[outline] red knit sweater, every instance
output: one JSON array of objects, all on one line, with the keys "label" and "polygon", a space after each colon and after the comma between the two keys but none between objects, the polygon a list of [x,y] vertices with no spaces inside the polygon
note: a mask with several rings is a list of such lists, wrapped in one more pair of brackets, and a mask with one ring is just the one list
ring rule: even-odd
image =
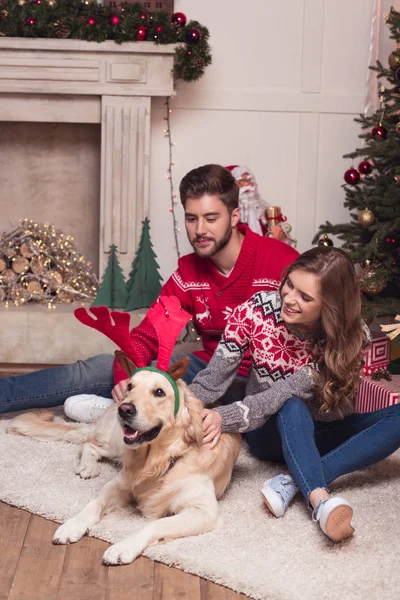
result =
[{"label": "red knit sweater", "polygon": [[[273,291],[278,289],[282,271],[297,258],[298,252],[285,243],[256,234],[244,225],[239,225],[239,230],[245,237],[236,264],[228,277],[221,274],[210,259],[198,257],[194,252],[179,259],[178,268],[163,286],[160,295],[174,295],[178,297],[183,308],[193,316],[193,323],[202,340],[203,350],[194,353],[208,363],[220,340],[227,321],[235,308],[247,300],[258,291]],[[158,341],[151,323],[145,318],[140,325],[131,331],[131,341],[136,353],[148,364],[157,356]],[[239,374],[246,376],[251,363],[247,352],[239,369]],[[114,371],[115,383],[127,377],[116,362]]]}]

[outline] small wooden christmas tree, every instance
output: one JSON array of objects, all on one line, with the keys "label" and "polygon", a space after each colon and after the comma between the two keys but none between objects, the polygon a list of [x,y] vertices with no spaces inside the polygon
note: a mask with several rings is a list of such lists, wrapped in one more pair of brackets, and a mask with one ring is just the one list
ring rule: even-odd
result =
[{"label": "small wooden christmas tree", "polygon": [[128,297],[125,310],[129,311],[145,307],[149,307],[157,298],[161,290],[161,277],[158,272],[159,268],[150,238],[150,225],[147,216],[143,222],[141,238],[137,252],[133,262],[129,279],[127,283]]},{"label": "small wooden christmas tree", "polygon": [[112,309],[120,308],[124,308],[127,301],[127,295],[125,279],[117,257],[117,248],[114,244],[110,246],[110,252],[108,265],[104,273],[98,293],[92,305],[93,306],[105,306]]}]

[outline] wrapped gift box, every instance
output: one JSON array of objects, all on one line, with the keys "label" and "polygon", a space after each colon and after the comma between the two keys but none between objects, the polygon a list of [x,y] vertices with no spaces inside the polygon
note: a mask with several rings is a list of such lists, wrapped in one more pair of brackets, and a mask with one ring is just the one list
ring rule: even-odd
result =
[{"label": "wrapped gift box", "polygon": [[380,333],[372,334],[372,341],[365,354],[364,359],[365,363],[362,369],[362,373],[365,375],[372,375],[377,369],[387,369],[389,362],[389,353],[390,339],[384,334]]},{"label": "wrapped gift box", "polygon": [[362,376],[356,401],[356,408],[358,412],[369,412],[383,408],[400,402],[400,375],[392,375],[392,381],[387,381],[386,379],[374,380],[369,377]]}]

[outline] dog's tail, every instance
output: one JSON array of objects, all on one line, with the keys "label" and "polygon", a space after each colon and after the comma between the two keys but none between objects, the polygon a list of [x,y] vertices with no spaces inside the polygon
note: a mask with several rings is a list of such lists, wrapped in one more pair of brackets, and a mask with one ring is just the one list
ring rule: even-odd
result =
[{"label": "dog's tail", "polygon": [[7,428],[7,432],[34,438],[40,441],[52,441],[56,440],[69,442],[75,444],[81,444],[85,442],[90,434],[93,430],[93,425],[89,424],[60,422],[53,422],[54,416],[53,412],[46,410],[37,410],[39,411],[30,412],[16,417],[10,421]]}]

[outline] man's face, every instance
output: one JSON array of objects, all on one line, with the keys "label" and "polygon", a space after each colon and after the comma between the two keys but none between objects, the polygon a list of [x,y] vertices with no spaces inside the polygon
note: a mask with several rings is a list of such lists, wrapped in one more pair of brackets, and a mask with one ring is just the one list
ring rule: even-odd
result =
[{"label": "man's face", "polygon": [[239,209],[234,209],[231,215],[222,201],[216,196],[205,195],[200,198],[187,198],[185,206],[185,225],[188,238],[196,254],[201,257],[211,257],[215,255],[224,248],[229,243],[232,233],[232,227],[237,225],[239,218]]}]

